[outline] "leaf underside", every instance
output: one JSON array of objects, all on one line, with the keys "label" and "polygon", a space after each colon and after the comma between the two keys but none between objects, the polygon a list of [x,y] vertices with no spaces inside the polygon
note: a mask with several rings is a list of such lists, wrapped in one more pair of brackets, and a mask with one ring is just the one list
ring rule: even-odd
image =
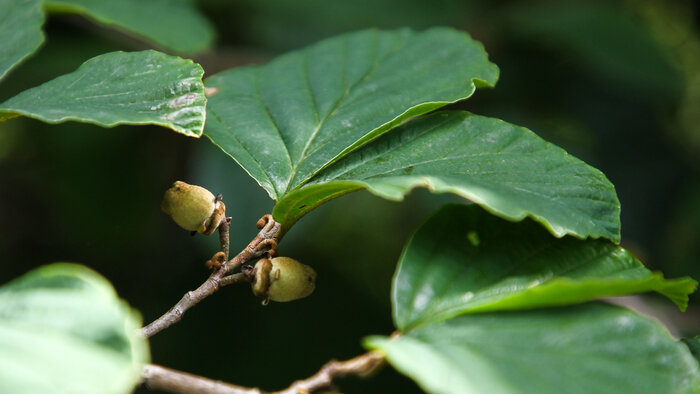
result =
[{"label": "leaf underside", "polygon": [[700,373],[697,362],[683,344],[673,339],[662,325],[625,309],[608,305],[592,303],[573,307],[460,316],[437,324],[428,325],[409,332],[397,338],[371,337],[365,341],[367,347],[381,350],[396,369],[412,378],[425,390],[432,393],[502,393],[506,394],[535,393],[539,394],[556,393],[687,393],[700,387]]},{"label": "leaf underside", "polygon": [[0,53],[0,80],[15,66],[38,49],[44,39],[41,29],[44,19],[40,0],[0,0],[0,42],[2,46]]},{"label": "leaf underside", "polygon": [[163,126],[188,136],[199,137],[204,127],[206,101],[202,80],[203,70],[199,65],[188,60],[154,51],[148,50],[139,52],[112,52],[92,58],[79,67],[75,72],[61,76],[32,89],[27,90],[0,104],[0,121],[19,116],[25,116],[51,123],[61,123],[69,120],[96,124],[107,128],[122,124],[142,125],[151,124]]},{"label": "leaf underside", "polygon": [[210,47],[214,37],[214,29],[210,22],[200,14],[190,0],[110,0],[43,0],[49,11],[75,13],[85,15],[103,24],[116,27],[156,43],[164,48],[181,53],[194,53],[199,52]]},{"label": "leaf underside", "polygon": [[580,303],[598,298],[653,291],[664,294],[682,310],[686,308],[689,294],[695,290],[698,283],[689,278],[666,280],[662,274],[650,271],[624,249],[606,240],[580,240],[569,237],[556,239],[535,223],[528,221],[513,223],[494,217],[475,205],[448,205],[436,213],[422,225],[412,237],[402,255],[393,281],[392,300],[396,327],[400,330],[448,319],[461,314],[491,311],[524,309]]},{"label": "leaf underside", "polygon": [[140,317],[116,296],[110,284],[103,278],[87,268],[72,264],[54,264],[33,271],[0,288],[0,393],[41,393],[45,392],[84,393],[130,393],[139,381],[143,365],[148,361],[148,344],[138,333]]}]

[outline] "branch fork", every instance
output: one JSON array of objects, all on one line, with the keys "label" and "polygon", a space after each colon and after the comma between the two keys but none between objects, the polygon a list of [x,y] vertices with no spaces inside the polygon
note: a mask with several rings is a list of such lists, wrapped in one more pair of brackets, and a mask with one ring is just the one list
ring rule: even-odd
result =
[{"label": "branch fork", "polygon": [[[244,264],[262,257],[272,258],[277,255],[277,247],[282,235],[281,224],[275,221],[271,214],[266,214],[256,224],[260,230],[256,237],[240,252],[229,260],[229,230],[231,218],[227,217],[222,220],[218,227],[221,248],[205,265],[213,271],[207,280],[195,290],[189,291],[167,312],[151,323],[141,329],[141,334],[148,338],[180,321],[187,310],[225,286],[233,284],[250,282],[254,279],[248,269],[233,273]],[[147,388],[177,393],[224,394],[267,394],[256,388],[249,388],[218,381],[148,363],[142,373],[142,382]],[[350,375],[364,377],[377,371],[384,363],[384,356],[375,350],[345,361],[329,361],[315,374],[309,378],[297,381],[285,389],[271,394],[307,394],[316,390],[331,386],[333,379]]]},{"label": "branch fork", "polygon": [[141,334],[148,338],[180,321],[185,312],[190,308],[217,291],[222,287],[237,283],[250,282],[250,277],[241,273],[231,274],[245,263],[267,255],[271,257],[276,255],[278,242],[280,238],[280,232],[281,224],[275,221],[271,214],[266,214],[257,222],[257,226],[260,230],[256,237],[239,253],[231,259],[227,261],[230,246],[229,236],[230,218],[221,221],[218,228],[221,248],[205,265],[214,270],[207,280],[196,289],[188,292],[182,297],[180,301],[167,312],[141,330]]}]

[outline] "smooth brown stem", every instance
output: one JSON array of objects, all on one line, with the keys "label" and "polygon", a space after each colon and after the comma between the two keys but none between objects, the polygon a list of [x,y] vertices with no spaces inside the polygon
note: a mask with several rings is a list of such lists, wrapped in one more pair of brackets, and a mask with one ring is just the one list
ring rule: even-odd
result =
[{"label": "smooth brown stem", "polygon": [[[241,279],[227,279],[227,275],[239,268],[242,264],[260,257],[266,253],[274,254],[276,250],[270,250],[270,246],[275,246],[279,240],[278,233],[281,225],[268,214],[264,216],[257,224],[261,229],[257,236],[237,255],[223,264],[211,274],[209,278],[196,289],[188,292],[167,312],[141,330],[142,335],[148,338],[178,322],[187,310],[214,293],[221,287],[231,284],[245,282]],[[226,253],[229,247],[228,236],[224,237],[221,233],[228,234],[228,220],[223,220],[219,228],[222,252]],[[272,243],[266,241],[272,239]]]},{"label": "smooth brown stem", "polygon": [[251,389],[205,378],[195,375],[166,368],[157,365],[149,364],[144,367],[142,375],[142,382],[148,389],[165,391],[172,393],[188,393],[211,394],[262,394],[258,389]]},{"label": "smooth brown stem", "polygon": [[219,278],[217,274],[218,271],[213,274],[201,285],[195,290],[187,292],[180,300],[177,304],[164,314],[153,322],[142,328],[141,332],[144,337],[150,337],[180,321],[182,317],[187,310],[218,290],[220,286]]},{"label": "smooth brown stem", "polygon": [[[248,388],[206,378],[150,364],[145,366],[142,376],[142,382],[148,389],[161,390],[178,394],[263,394],[267,393],[255,388]],[[330,386],[335,379],[352,375],[362,377],[366,377],[377,371],[384,363],[384,356],[375,350],[345,361],[331,361],[327,363],[315,374],[309,378],[297,381],[285,389],[269,394],[289,394],[310,393]]]}]

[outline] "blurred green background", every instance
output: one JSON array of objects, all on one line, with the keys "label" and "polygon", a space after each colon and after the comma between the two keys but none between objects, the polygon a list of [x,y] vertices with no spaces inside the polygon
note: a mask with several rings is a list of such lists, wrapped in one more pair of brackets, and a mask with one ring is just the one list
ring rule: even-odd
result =
[{"label": "blurred green background", "polygon": [[[700,280],[700,37],[698,33],[700,6],[692,1],[521,1],[411,0],[359,1],[299,0],[202,0],[197,4],[218,30],[217,44],[207,53],[183,55],[201,63],[208,76],[235,66],[264,63],[276,55],[343,32],[370,27],[389,28],[408,26],[419,29],[437,25],[457,26],[483,42],[490,57],[502,70],[496,89],[478,91],[474,97],[455,106],[525,126],[604,172],[615,185],[622,204],[623,244],[651,268],[671,277],[689,275]],[[185,292],[198,286],[209,275],[203,264],[217,249],[217,237],[190,236],[158,210],[163,191],[175,180],[183,180],[223,194],[232,221],[232,249],[237,252],[256,234],[255,221],[273,207],[265,192],[230,159],[205,138],[195,140],[158,127],[121,127],[106,129],[74,123],[53,126],[22,118],[0,124],[0,284],[37,266],[56,261],[81,262],[111,279],[119,294],[141,312],[148,323],[171,307]],[[330,202],[302,219],[285,238],[279,251],[314,267],[319,275],[316,293],[303,301],[262,307],[246,286],[224,289],[188,312],[183,321],[151,339],[154,363],[238,384],[273,390],[310,375],[331,358],[345,359],[361,353],[360,338],[373,334],[389,334],[392,330],[389,296],[390,282],[399,253],[413,229],[440,205],[460,199],[416,190],[402,203],[386,202],[361,191]],[[74,15],[51,15],[45,26],[47,41],[39,51],[0,83],[0,101],[76,68],[87,59],[109,51],[145,49],[151,45]],[[386,367],[373,381],[341,380],[337,388],[345,392],[420,392],[411,381]],[[688,312],[680,317],[666,309],[678,334],[700,334],[700,296],[694,295]]]}]

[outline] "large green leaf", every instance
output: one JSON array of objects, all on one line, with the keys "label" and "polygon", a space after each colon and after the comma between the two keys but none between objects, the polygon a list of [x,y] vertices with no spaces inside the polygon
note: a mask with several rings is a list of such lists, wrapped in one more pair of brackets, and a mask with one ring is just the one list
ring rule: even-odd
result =
[{"label": "large green leaf", "polygon": [[59,123],[70,120],[96,124],[101,126],[110,127],[121,124],[154,124],[170,128],[185,135],[199,137],[204,125],[206,100],[202,80],[203,70],[199,65],[188,60],[154,51],[148,50],[140,52],[113,52],[90,59],[72,73],[64,75],[34,88],[27,90],[0,104],[0,122],[21,115],[52,123]]},{"label": "large green leaf", "polygon": [[119,299],[111,286],[105,279],[85,267],[72,264],[54,264],[33,271],[0,288],[0,393],[129,393],[139,381],[142,367],[149,359],[146,340],[139,335],[140,316]]},{"label": "large green leaf", "polygon": [[286,54],[263,66],[233,69],[206,79],[206,85],[219,91],[209,99],[206,135],[233,158],[276,200],[302,185],[322,168],[408,119],[470,96],[478,86],[495,84],[498,73],[497,67],[489,62],[481,44],[472,40],[467,34],[447,28],[436,28],[419,33],[408,30],[388,31],[366,30],[329,39],[302,50]]},{"label": "large green leaf", "polygon": [[414,379],[422,387],[430,393],[498,393],[502,394],[529,393],[543,394],[552,393],[651,393],[686,393],[700,388],[700,373],[697,362],[683,344],[673,339],[661,325],[625,309],[601,304],[587,304],[574,307],[530,311],[493,313],[480,315],[465,315],[433,325],[428,325],[397,338],[371,337],[366,340],[368,347],[380,349],[395,368]]},{"label": "large green leaf", "polygon": [[68,12],[82,14],[94,19],[101,23],[118,27],[136,35],[150,40],[168,49],[183,53],[192,53],[199,52],[210,47],[214,37],[214,28],[196,9],[190,0],[43,0],[49,11]]},{"label": "large green leaf", "polygon": [[687,338],[683,339],[683,341],[689,349],[690,351],[696,359],[700,362],[700,336],[696,336],[692,338]]},{"label": "large green leaf", "polygon": [[693,292],[698,283],[689,278],[667,280],[659,273],[651,272],[625,250],[606,240],[579,240],[569,237],[557,240],[534,222],[511,223],[490,215],[475,205],[451,205],[442,208],[418,229],[403,252],[394,279],[392,294],[395,324],[401,330],[428,323],[447,319],[460,314],[490,311],[521,309],[578,303],[602,297],[652,291],[656,291],[668,297],[684,311],[688,302],[688,294]]},{"label": "large green leaf", "polygon": [[32,53],[40,46],[44,39],[41,29],[44,20],[44,16],[41,10],[41,0],[0,0],[0,42],[2,46],[0,50],[0,80],[14,66]]},{"label": "large green leaf", "polygon": [[311,179],[308,185],[291,193],[278,202],[273,211],[274,218],[287,228],[304,214],[328,199],[362,188],[384,198],[399,200],[414,187],[422,186],[439,193],[452,192],[476,202],[493,214],[514,221],[529,216],[540,222],[557,236],[571,234],[581,238],[592,237],[605,237],[618,242],[620,236],[619,203],[613,186],[602,173],[540,138],[528,130],[499,120],[463,112],[443,111],[412,121],[376,140],[335,163]]}]

